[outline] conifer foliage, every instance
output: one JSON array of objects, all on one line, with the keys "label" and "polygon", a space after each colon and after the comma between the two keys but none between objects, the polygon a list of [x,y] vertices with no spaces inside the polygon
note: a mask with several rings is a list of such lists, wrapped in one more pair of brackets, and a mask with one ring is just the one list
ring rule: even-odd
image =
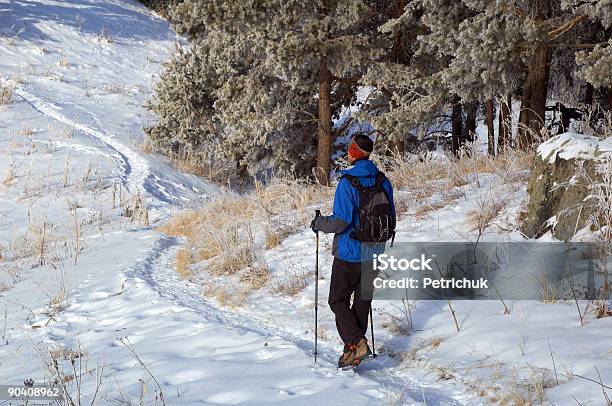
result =
[{"label": "conifer foliage", "polygon": [[[232,166],[239,175],[289,171],[301,176],[314,176],[320,183],[328,184],[335,140],[350,128],[350,120],[360,119],[384,145],[403,153],[408,141],[421,142],[433,134],[448,134],[453,150],[458,151],[463,143],[472,139],[479,119],[488,126],[489,152],[494,154],[503,147],[530,148],[543,127],[562,129],[570,122],[566,115],[556,125],[545,118],[554,105],[564,115],[597,103],[606,110],[612,106],[612,39],[612,7],[609,0],[456,0],[318,0],[314,1],[278,0],[184,0],[169,7],[169,17],[178,33],[189,38],[189,46],[179,47],[167,64],[149,106],[159,119],[145,131],[165,151],[187,150],[204,160]],[[512,100],[521,104],[518,136],[509,130]],[[335,121],[349,104],[361,110],[348,121]],[[494,117],[498,117],[498,128],[494,128]]]},{"label": "conifer foliage", "polygon": [[278,0],[226,1],[186,0],[170,11],[177,31],[190,37],[192,45],[189,50],[180,50],[168,64],[157,89],[157,97],[149,106],[159,117],[158,123],[147,129],[148,134],[161,145],[168,148],[188,148],[196,152],[230,160],[242,170],[257,172],[264,166],[306,174],[316,164],[315,176],[322,183],[328,183],[332,145],[332,118],[354,99],[357,80],[368,61],[375,58],[377,52],[373,37],[379,36],[375,24],[367,25],[375,14],[365,3],[353,1],[317,1],[311,2]]}]

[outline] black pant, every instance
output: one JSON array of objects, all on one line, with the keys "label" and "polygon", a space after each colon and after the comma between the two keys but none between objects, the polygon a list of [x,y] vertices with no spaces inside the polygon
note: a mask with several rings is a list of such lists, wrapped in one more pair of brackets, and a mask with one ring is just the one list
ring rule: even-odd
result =
[{"label": "black pant", "polygon": [[[367,332],[369,311],[371,304],[371,300],[362,300],[361,272],[362,264],[358,262],[348,262],[335,258],[333,262],[329,297],[328,302],[332,311],[334,312],[337,329],[340,336],[345,344],[355,343],[365,336]],[[349,300],[354,293],[352,306]]]}]

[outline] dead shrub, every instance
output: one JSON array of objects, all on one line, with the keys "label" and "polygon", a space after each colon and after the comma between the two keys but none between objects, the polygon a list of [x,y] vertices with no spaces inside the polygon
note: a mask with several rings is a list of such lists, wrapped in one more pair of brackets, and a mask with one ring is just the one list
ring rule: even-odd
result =
[{"label": "dead shrub", "polygon": [[508,199],[504,195],[491,193],[484,199],[476,202],[477,207],[469,212],[466,217],[466,223],[470,226],[472,231],[478,231],[481,236],[485,231],[497,217],[501,215],[508,205]]},{"label": "dead shrub", "polygon": [[612,317],[612,310],[609,305],[609,302],[606,300],[596,300],[595,302],[594,300],[595,317],[599,319],[601,318],[608,317]]}]

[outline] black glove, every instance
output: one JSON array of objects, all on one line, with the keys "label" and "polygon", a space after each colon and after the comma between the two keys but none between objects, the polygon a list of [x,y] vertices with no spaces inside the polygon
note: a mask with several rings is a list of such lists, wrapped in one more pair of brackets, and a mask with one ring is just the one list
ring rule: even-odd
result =
[{"label": "black glove", "polygon": [[318,230],[316,228],[316,221],[318,216],[316,216],[311,222],[310,227],[313,231],[314,232],[316,233]]}]

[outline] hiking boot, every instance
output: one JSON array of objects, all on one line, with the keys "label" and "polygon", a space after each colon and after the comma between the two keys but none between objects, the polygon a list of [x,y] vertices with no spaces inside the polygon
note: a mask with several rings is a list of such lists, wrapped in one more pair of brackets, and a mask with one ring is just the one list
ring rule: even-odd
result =
[{"label": "hiking boot", "polygon": [[356,348],[355,344],[350,343],[352,344],[345,344],[344,348],[343,353],[340,357],[338,363],[338,367],[341,368],[345,368],[349,366],[353,365],[354,359],[354,352]]},{"label": "hiking boot", "polygon": [[353,365],[356,366],[360,364],[363,360],[371,356],[372,354],[371,350],[367,343],[367,338],[361,338],[356,345],[353,345],[355,348],[353,352]]}]

